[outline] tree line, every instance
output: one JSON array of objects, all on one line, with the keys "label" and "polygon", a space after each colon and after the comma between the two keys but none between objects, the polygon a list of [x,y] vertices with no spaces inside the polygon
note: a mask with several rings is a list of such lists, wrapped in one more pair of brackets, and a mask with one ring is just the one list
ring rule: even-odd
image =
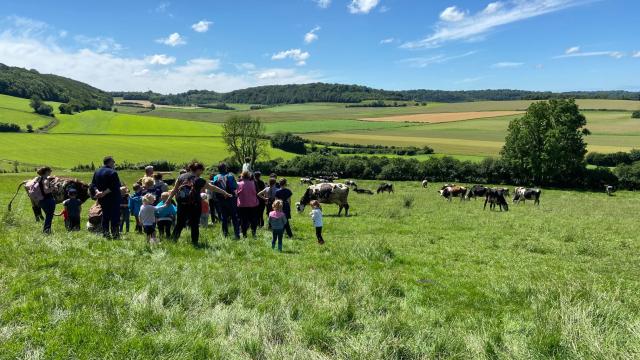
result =
[{"label": "tree line", "polygon": [[110,110],[113,103],[112,96],[108,93],[100,90],[84,83],[60,76],[49,74],[41,74],[35,70],[29,70],[17,67],[10,67],[0,63],[0,94],[2,94],[29,99],[35,97],[45,101],[53,101],[65,103],[78,111],[97,109]]},{"label": "tree line", "polygon": [[169,105],[183,105],[225,103],[239,103],[267,105],[318,102],[359,103],[363,101],[372,100],[431,102],[465,102],[489,100],[493,101],[514,100],[546,100],[556,98],[640,100],[640,92],[618,91],[589,91],[567,92],[561,93],[505,89],[458,91],[430,90],[425,89],[415,90],[393,91],[372,88],[364,86],[354,85],[319,83],[309,84],[273,85],[248,88],[225,93],[203,90],[193,90],[183,93],[166,95],[152,92],[111,92],[113,96],[122,97],[126,100],[148,100],[158,104]]}]

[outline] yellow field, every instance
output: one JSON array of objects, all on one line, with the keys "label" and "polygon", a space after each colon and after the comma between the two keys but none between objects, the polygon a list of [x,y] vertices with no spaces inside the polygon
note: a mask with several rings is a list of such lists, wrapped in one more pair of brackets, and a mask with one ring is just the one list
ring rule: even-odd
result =
[{"label": "yellow field", "polygon": [[382,117],[366,118],[360,120],[386,122],[403,122],[426,123],[442,123],[467,120],[485,118],[490,118],[494,117],[516,115],[524,113],[520,111],[481,111],[477,112],[466,112],[444,113],[430,113],[407,115],[402,115]]}]

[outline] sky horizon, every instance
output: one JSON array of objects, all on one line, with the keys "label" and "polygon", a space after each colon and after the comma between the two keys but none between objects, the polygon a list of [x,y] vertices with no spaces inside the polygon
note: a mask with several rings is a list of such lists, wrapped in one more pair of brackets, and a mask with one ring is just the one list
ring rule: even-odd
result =
[{"label": "sky horizon", "polygon": [[284,0],[276,2],[239,0],[233,2],[204,0],[182,1],[146,0],[131,2],[116,0],[103,4],[62,0],[51,6],[42,0],[5,3],[0,11],[0,63],[66,76],[108,91],[153,91],[161,93],[177,93],[192,89],[224,92],[263,85],[323,82],[361,85],[390,90],[428,89],[447,90],[506,89],[546,91],[640,90],[640,42],[636,14],[640,13],[640,1],[620,0],[450,0],[443,1],[393,0]]}]

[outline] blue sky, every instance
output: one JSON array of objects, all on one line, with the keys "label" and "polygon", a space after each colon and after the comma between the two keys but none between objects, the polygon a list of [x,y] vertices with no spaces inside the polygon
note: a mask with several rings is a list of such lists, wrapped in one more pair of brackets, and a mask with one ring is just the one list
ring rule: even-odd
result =
[{"label": "blue sky", "polygon": [[358,84],[387,89],[468,89],[507,88],[556,91],[613,89],[640,90],[640,27],[637,17],[640,12],[640,0],[287,0],[110,1],[106,2],[59,0],[55,1],[5,1],[0,10],[0,62],[76,78],[106,90],[152,90],[166,93],[197,89],[224,91],[265,84],[304,83],[318,81]]}]

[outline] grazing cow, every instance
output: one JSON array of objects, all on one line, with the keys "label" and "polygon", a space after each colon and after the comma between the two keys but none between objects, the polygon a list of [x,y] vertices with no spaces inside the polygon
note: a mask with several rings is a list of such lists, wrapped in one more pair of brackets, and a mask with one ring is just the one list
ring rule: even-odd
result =
[{"label": "grazing cow", "polygon": [[608,196],[613,196],[613,194],[616,190],[614,186],[609,185],[605,185],[605,191]]},{"label": "grazing cow", "polygon": [[308,177],[302,177],[304,178],[300,178],[300,184],[305,184],[312,185],[314,184],[312,178]]},{"label": "grazing cow", "polygon": [[489,188],[486,187],[481,185],[475,185],[470,188],[467,190],[466,197],[467,201],[468,199],[473,198],[484,197],[489,189]]},{"label": "grazing cow", "polygon": [[442,197],[451,201],[453,197],[460,197],[460,201],[464,200],[466,192],[467,192],[467,188],[460,186],[455,185],[451,186],[447,186],[445,185],[438,191]]},{"label": "grazing cow", "polygon": [[421,184],[422,184],[422,188],[427,188],[428,186],[428,180],[424,179],[426,180],[423,180]]},{"label": "grazing cow", "polygon": [[305,206],[309,204],[312,200],[316,200],[324,204],[335,204],[339,206],[339,210],[338,215],[341,215],[342,210],[345,209],[345,215],[348,216],[349,209],[348,198],[350,188],[344,184],[334,183],[323,183],[309,186],[303,195],[300,202],[296,203],[296,208],[298,212],[304,211]]},{"label": "grazing cow", "polygon": [[[71,188],[75,188],[77,192],[77,197],[83,204],[89,197],[89,185],[77,179],[58,177],[49,178],[52,190],[52,194],[57,204],[61,203],[68,198],[68,190]],[[15,193],[8,206],[8,211],[11,211],[13,202],[18,194],[21,187],[25,189],[28,193],[28,188],[39,178],[35,178],[31,180],[26,180],[19,184]],[[37,203],[30,199],[34,215],[36,221],[44,220],[42,210]]]},{"label": "grazing cow", "polygon": [[517,187],[514,191],[514,195],[513,202],[515,203],[526,202],[526,200],[534,200],[534,205],[539,205],[540,201],[539,200],[541,194],[541,190],[536,188],[531,188]]},{"label": "grazing cow", "polygon": [[380,184],[377,190],[377,194],[383,193],[386,192],[391,193],[389,194],[394,193],[394,187],[392,183],[384,183]]},{"label": "grazing cow", "polygon": [[497,204],[501,211],[508,211],[508,206],[507,202],[505,198],[505,193],[504,189],[498,188],[487,188],[485,193],[485,197],[484,210],[488,202],[490,205],[490,210],[494,210]]},{"label": "grazing cow", "polygon": [[345,185],[350,186],[357,187],[357,183],[355,181],[351,180],[347,180],[343,183],[345,183]]}]

